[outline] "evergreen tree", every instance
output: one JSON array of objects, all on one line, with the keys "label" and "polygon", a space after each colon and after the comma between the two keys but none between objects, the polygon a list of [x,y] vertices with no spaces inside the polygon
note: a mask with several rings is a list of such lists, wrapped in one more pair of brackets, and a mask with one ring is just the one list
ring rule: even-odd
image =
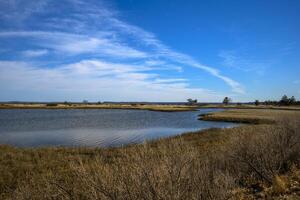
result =
[{"label": "evergreen tree", "polygon": [[283,105],[288,105],[289,103],[289,97],[288,99],[287,95],[283,95],[280,101],[280,104]]},{"label": "evergreen tree", "polygon": [[231,100],[229,97],[225,97],[223,101],[223,104],[228,105]]},{"label": "evergreen tree", "polygon": [[257,106],[260,104],[259,100],[255,100],[254,104]]},{"label": "evergreen tree", "polygon": [[296,100],[294,96],[293,95],[290,99],[289,97],[289,105],[295,104]]}]

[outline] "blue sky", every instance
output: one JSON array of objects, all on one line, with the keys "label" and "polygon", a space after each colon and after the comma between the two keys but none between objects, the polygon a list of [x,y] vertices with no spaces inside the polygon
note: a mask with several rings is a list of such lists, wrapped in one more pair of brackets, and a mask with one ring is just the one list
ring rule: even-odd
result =
[{"label": "blue sky", "polygon": [[284,94],[300,99],[300,1],[295,0],[269,1],[210,1],[154,0],[150,1],[130,0],[109,1],[89,0],[37,0],[33,1],[21,0],[8,0],[0,2],[0,101],[81,101],[85,99],[92,101],[184,101],[188,98],[197,98],[200,102],[221,101],[225,96],[229,96],[235,101],[247,101],[271,99],[278,99]]}]

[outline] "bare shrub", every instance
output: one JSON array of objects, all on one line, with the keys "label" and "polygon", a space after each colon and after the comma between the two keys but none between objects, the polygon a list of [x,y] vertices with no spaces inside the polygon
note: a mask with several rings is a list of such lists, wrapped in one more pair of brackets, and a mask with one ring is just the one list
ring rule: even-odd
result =
[{"label": "bare shrub", "polygon": [[232,172],[236,173],[236,176],[243,180],[255,180],[259,179],[268,183],[271,184],[275,176],[287,172],[293,164],[299,165],[300,139],[299,125],[298,121],[289,119],[281,119],[277,125],[271,125],[273,126],[266,125],[262,127],[259,127],[259,132],[255,130],[258,127],[248,127],[254,129],[250,131],[241,132],[238,134],[234,134],[230,145],[227,151],[229,157],[234,165],[232,165]]},{"label": "bare shrub", "polygon": [[124,158],[117,161],[113,166],[100,163],[92,167],[86,166],[81,162],[72,166],[77,176],[79,182],[83,183],[84,190],[93,195],[93,198],[116,199],[223,199],[229,195],[229,191],[233,186],[233,180],[229,175],[216,168],[217,165],[213,164],[212,158],[207,155],[200,157],[198,152],[193,148],[188,146],[181,141],[171,141],[173,142],[160,144],[155,150],[146,144],[141,147],[129,150],[130,152],[124,152]]}]

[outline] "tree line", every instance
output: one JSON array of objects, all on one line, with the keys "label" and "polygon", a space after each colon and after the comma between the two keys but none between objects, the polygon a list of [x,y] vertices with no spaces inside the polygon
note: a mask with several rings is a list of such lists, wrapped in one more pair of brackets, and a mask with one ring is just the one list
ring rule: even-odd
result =
[{"label": "tree line", "polygon": [[[288,97],[287,95],[283,95],[281,99],[279,100],[268,100],[260,102],[259,100],[255,100],[255,101],[251,103],[250,101],[250,104],[255,104],[256,106],[261,105],[272,105],[283,106],[296,105],[300,105],[300,101],[297,101],[295,97],[294,96]],[[187,105],[195,105],[199,104],[197,100],[198,99],[194,99],[194,100],[190,98],[191,99],[187,99]],[[231,103],[232,101],[232,99],[228,97],[225,97],[222,102],[223,104],[227,105]],[[243,103],[237,103],[238,105]]]},{"label": "tree line", "polygon": [[[279,100],[268,100],[261,102],[258,100],[256,100],[252,103],[258,106],[259,105],[274,105],[283,106],[296,105],[300,105],[300,101],[297,101],[295,97],[294,96],[288,97],[287,95],[283,95],[281,99]],[[227,105],[228,104],[232,101],[232,99],[228,97],[225,97],[223,101],[223,104]]]},{"label": "tree line", "polygon": [[293,105],[300,105],[300,101],[297,101],[295,97],[294,96],[288,97],[287,95],[283,95],[281,99],[279,101],[273,100],[274,101],[270,100],[267,100],[262,103],[265,105],[286,105],[284,106]]}]

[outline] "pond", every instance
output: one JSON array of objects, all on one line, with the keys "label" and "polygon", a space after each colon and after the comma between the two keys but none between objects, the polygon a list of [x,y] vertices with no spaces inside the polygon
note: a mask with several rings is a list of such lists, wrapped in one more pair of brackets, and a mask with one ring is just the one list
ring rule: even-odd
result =
[{"label": "pond", "polygon": [[141,110],[103,109],[6,109],[0,110],[0,144],[7,144],[22,147],[53,146],[97,146],[101,147],[120,146],[132,143],[139,143],[148,140],[180,134],[186,132],[212,128],[221,128],[237,126],[239,124],[223,122],[213,122],[198,120],[198,115],[210,112],[222,111],[219,109],[202,109],[197,111],[175,112],[164,112]]}]

